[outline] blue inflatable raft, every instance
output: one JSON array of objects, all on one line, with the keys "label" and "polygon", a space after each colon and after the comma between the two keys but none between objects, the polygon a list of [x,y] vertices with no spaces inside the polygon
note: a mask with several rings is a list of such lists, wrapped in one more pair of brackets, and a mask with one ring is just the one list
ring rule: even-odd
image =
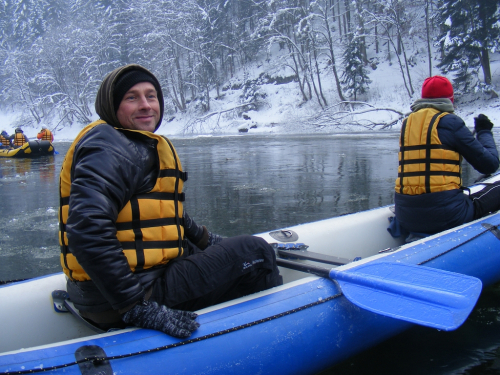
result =
[{"label": "blue inflatable raft", "polygon": [[[28,374],[41,372],[68,374],[315,374],[416,324],[443,330],[454,330],[463,323],[474,306],[483,287],[500,281],[500,213],[495,213],[481,219],[433,236],[406,243],[404,238],[393,238],[387,231],[388,219],[394,215],[390,206],[259,234],[276,248],[284,285],[199,311],[200,328],[190,337],[184,340],[174,338],[157,331],[133,328],[102,333],[96,332],[64,308],[65,275],[57,274],[7,285],[0,288],[0,374]],[[479,184],[470,188],[475,192],[483,186]],[[500,176],[493,176],[488,181],[499,180]]]}]

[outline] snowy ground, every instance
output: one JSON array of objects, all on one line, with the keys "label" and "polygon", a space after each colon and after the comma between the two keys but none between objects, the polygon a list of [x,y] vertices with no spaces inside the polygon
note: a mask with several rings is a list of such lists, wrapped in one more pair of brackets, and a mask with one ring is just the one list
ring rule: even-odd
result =
[{"label": "snowy ground", "polygon": [[[319,130],[310,126],[304,126],[304,119],[322,111],[315,98],[303,104],[297,82],[290,83],[278,85],[274,84],[263,85],[260,91],[266,94],[266,103],[257,111],[246,112],[250,120],[238,117],[232,112],[211,116],[208,121],[197,122],[193,120],[207,115],[190,111],[184,114],[166,115],[158,133],[172,138],[197,135],[236,135],[241,127],[249,129],[248,134],[257,133],[313,133]],[[372,106],[380,108],[390,108],[405,113],[409,112],[411,103],[420,97],[420,90],[422,83],[428,74],[427,61],[423,59],[411,69],[412,79],[415,94],[411,99],[407,93],[397,64],[390,65],[387,61],[380,63],[375,71],[369,68],[372,82],[369,92],[364,100]],[[457,97],[455,113],[464,119],[468,127],[473,128],[473,118],[480,113],[487,115],[496,126],[500,127],[500,99],[490,99],[484,95],[471,98]],[[267,72],[272,76],[284,76],[292,74],[283,68],[272,67],[267,63],[256,63],[252,66],[249,66],[237,76],[233,77],[230,83],[241,83],[243,75],[250,78],[256,78],[262,71]],[[214,99],[216,93],[212,92],[211,112],[222,111],[240,105],[241,90],[221,90],[221,99]],[[323,74],[323,89],[329,105],[335,105],[338,99],[332,73]],[[72,140],[82,127],[73,125],[55,133],[56,142]],[[491,69],[495,87],[500,91],[500,54],[492,55]],[[0,124],[11,135],[15,129],[7,124],[13,123],[16,113],[0,113]],[[360,127],[351,127],[347,118],[343,127],[321,129],[326,132],[345,131],[367,131]],[[372,120],[382,120],[389,122],[394,115],[389,112],[371,113],[367,115]],[[25,134],[31,139],[35,137],[38,129],[24,128]],[[438,69],[433,68],[433,75],[441,74]],[[186,125],[192,125],[189,131],[185,131]],[[398,130],[400,122],[392,127]]]}]

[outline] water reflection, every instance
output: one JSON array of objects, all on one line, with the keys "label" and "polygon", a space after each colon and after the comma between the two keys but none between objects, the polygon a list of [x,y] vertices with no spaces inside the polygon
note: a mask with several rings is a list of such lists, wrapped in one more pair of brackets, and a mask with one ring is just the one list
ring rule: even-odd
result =
[{"label": "water reflection", "polygon": [[[176,140],[174,143],[190,176],[185,186],[187,197],[186,208],[196,219],[206,217],[211,226],[216,228],[224,235],[234,235],[242,232],[255,233],[279,227],[288,226],[370,208],[392,202],[394,178],[397,161],[398,133],[389,133],[381,139],[348,135],[324,136],[264,136]],[[228,225],[235,222],[239,225]]]},{"label": "water reflection", "polygon": [[2,193],[0,203],[0,225],[2,229],[0,233],[0,280],[8,280],[26,278],[55,272],[59,271],[58,261],[57,224],[57,208],[58,204],[57,189],[57,159],[53,156],[45,156],[34,159],[16,159],[0,158],[0,165],[1,177],[0,182]]}]

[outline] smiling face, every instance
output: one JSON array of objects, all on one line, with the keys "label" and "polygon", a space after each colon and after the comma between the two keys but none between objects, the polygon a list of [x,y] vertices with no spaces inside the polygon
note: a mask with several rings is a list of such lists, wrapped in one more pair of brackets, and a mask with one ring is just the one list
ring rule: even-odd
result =
[{"label": "smiling face", "polygon": [[154,132],[160,117],[160,105],[155,87],[149,82],[140,82],[129,89],[121,101],[118,109],[116,113],[118,119],[123,128],[127,129]]}]

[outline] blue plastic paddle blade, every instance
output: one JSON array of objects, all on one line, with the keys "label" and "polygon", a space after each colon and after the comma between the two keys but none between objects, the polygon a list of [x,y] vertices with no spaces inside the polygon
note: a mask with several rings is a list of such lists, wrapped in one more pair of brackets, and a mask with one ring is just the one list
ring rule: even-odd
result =
[{"label": "blue plastic paddle blade", "polygon": [[383,262],[379,263],[368,263],[342,272],[335,269],[330,270],[330,278],[337,280],[341,287],[343,293],[348,300],[360,307],[376,313],[422,325],[445,330],[453,330],[459,327],[466,319],[474,307],[481,292],[482,284],[480,280],[474,277],[427,267],[398,263]]}]

